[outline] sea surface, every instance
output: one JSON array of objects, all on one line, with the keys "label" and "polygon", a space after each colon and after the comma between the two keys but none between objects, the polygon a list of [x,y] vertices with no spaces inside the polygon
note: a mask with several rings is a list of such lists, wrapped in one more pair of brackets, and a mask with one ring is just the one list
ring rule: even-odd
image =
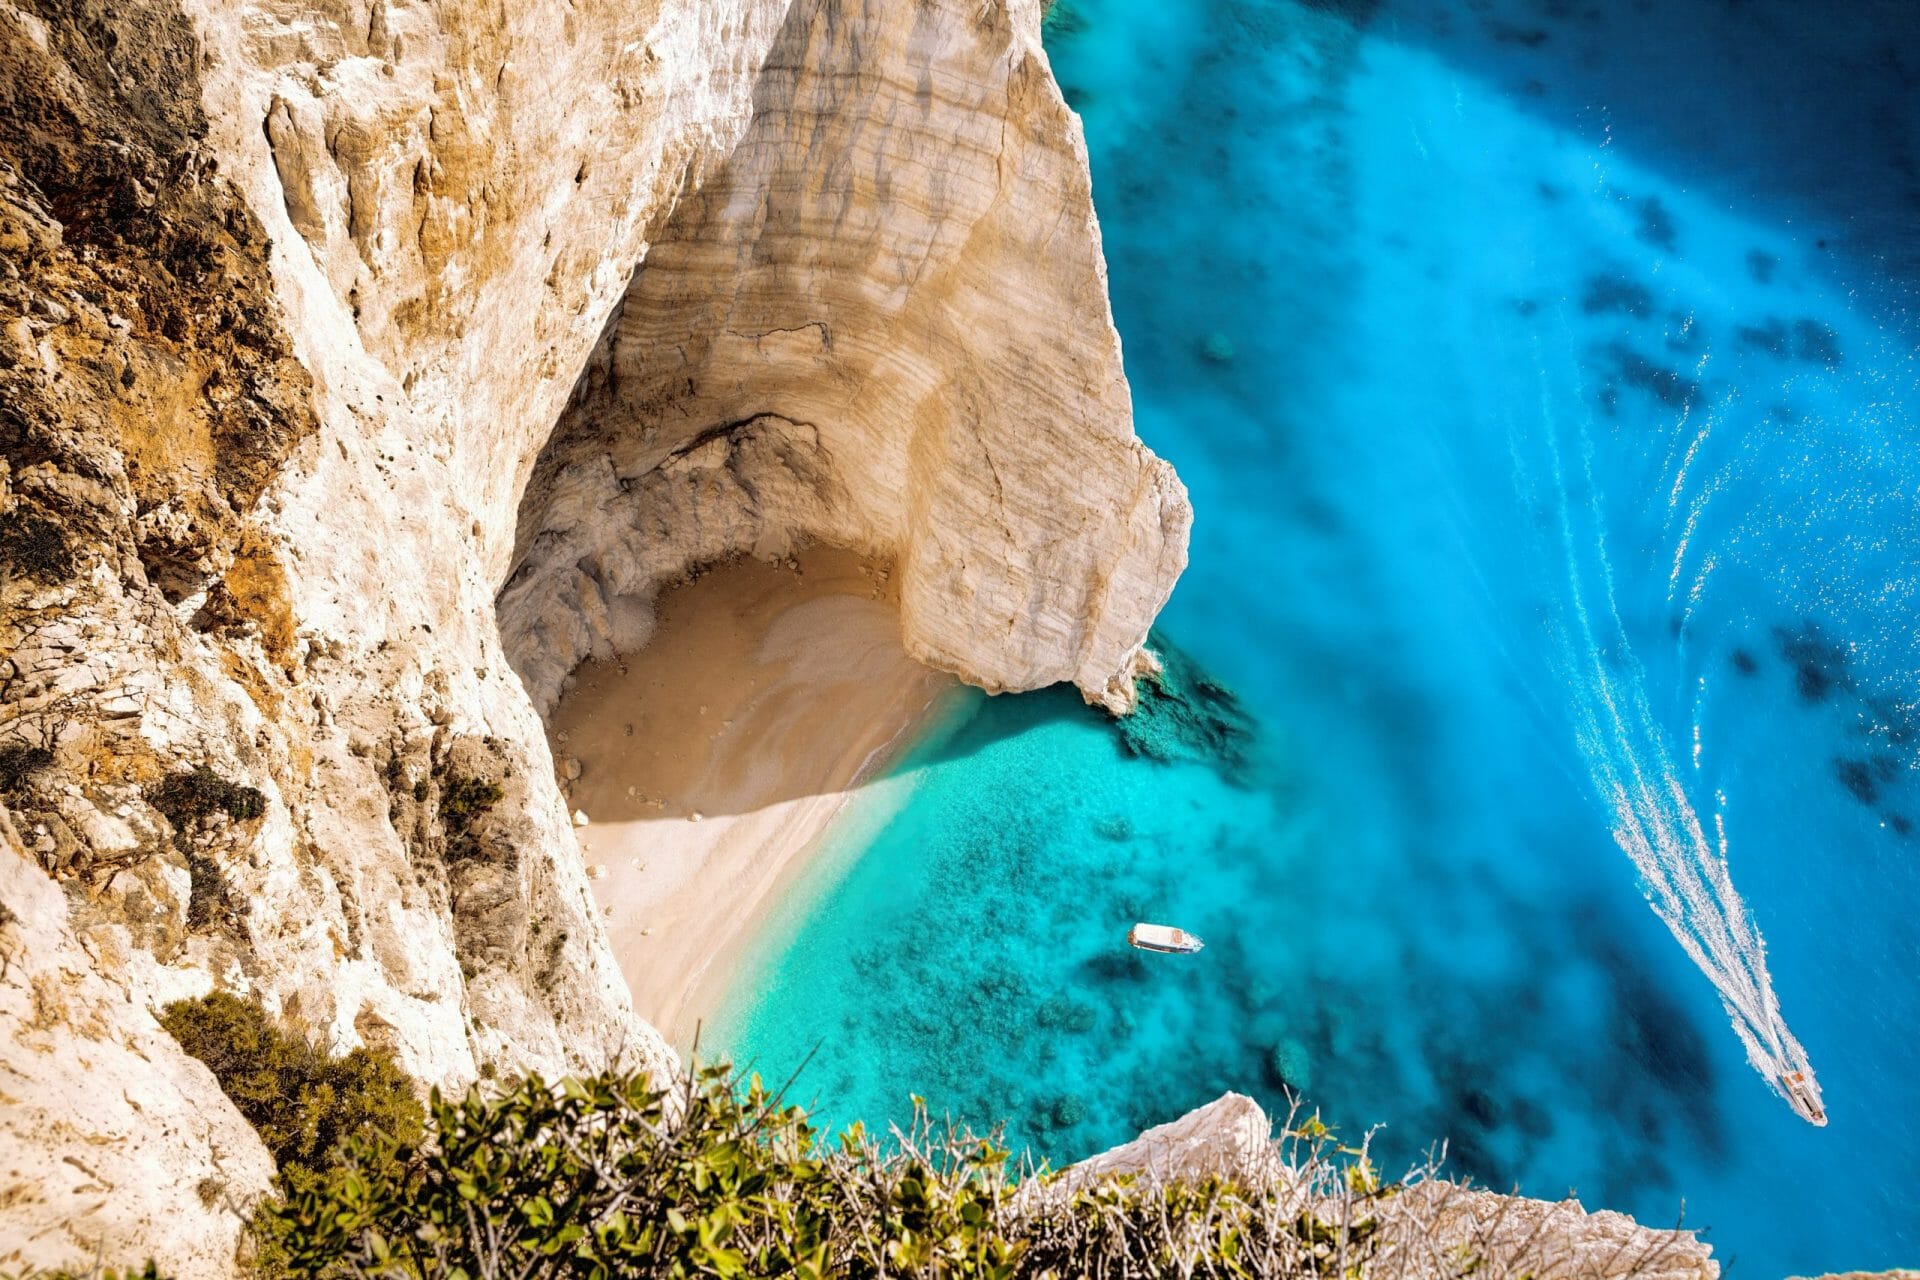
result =
[{"label": "sea surface", "polygon": [[[1284,1115],[1289,1091],[1395,1166],[1444,1146],[1449,1168],[1485,1183],[1703,1229],[1732,1277],[1920,1264],[1920,148],[1920,4],[1569,0],[1060,0],[1047,28],[1056,73],[1084,120],[1140,435],[1181,471],[1197,510],[1191,559],[1157,639],[1186,657],[1133,745],[1067,691],[965,700],[889,779],[886,821],[849,828],[763,943],[753,980],[707,1041],[778,1080],[833,1121],[903,1121],[913,1095],[1059,1165],[1237,1088]],[[1818,1130],[1795,1116],[1767,1078],[1804,1046],[1832,1119]],[[1142,956],[1122,941],[1136,919],[1178,924],[1208,939],[1199,957]]]}]

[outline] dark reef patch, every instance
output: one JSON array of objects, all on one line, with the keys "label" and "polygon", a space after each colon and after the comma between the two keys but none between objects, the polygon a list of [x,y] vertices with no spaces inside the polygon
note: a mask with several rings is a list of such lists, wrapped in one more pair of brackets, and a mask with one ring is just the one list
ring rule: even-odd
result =
[{"label": "dark reef patch", "polygon": [[1646,392],[1668,408],[1685,410],[1697,399],[1701,388],[1699,382],[1674,370],[1658,364],[1622,344],[1616,344],[1608,348],[1617,368],[1619,379],[1627,385]]},{"label": "dark reef patch", "polygon": [[1535,26],[1523,26],[1491,18],[1484,20],[1486,31],[1496,43],[1530,49],[1538,49],[1550,39],[1550,32],[1544,28]]},{"label": "dark reef patch", "polygon": [[1670,252],[1677,251],[1677,227],[1670,213],[1656,196],[1641,201],[1635,237],[1643,242]]},{"label": "dark reef patch", "polygon": [[1134,711],[1114,721],[1122,744],[1133,755],[1162,762],[1189,761],[1208,764],[1235,784],[1246,785],[1255,735],[1255,721],[1231,689],[1209,675],[1160,632],[1149,635],[1148,647],[1161,661],[1162,670],[1137,680],[1138,702]]},{"label": "dark reef patch", "polygon": [[1794,670],[1796,691],[1803,700],[1809,702],[1823,702],[1835,689],[1852,690],[1854,682],[1849,669],[1849,654],[1845,648],[1831,640],[1817,623],[1805,621],[1797,631],[1777,626],[1772,633],[1781,656]]},{"label": "dark reef patch", "polygon": [[1757,283],[1764,285],[1772,283],[1779,261],[1777,257],[1758,249],[1753,249],[1746,254],[1745,261],[1749,275]]},{"label": "dark reef patch", "polygon": [[1652,315],[1654,298],[1646,287],[1628,278],[1617,275],[1595,275],[1586,280],[1581,309],[1588,314],[1601,314],[1619,312],[1640,318]]},{"label": "dark reef patch", "polygon": [[1794,354],[1802,361],[1819,364],[1830,369],[1837,368],[1844,360],[1836,332],[1830,327],[1812,318],[1802,318],[1794,322]]},{"label": "dark reef patch", "polygon": [[1855,758],[1841,757],[1833,760],[1832,767],[1835,778],[1854,799],[1865,806],[1874,807],[1879,801],[1879,787],[1873,770],[1867,761]]},{"label": "dark reef patch", "polygon": [[1758,662],[1747,649],[1736,647],[1729,655],[1729,664],[1735,672],[1743,676],[1754,676],[1758,670]]},{"label": "dark reef patch", "polygon": [[1790,351],[1789,335],[1786,325],[1777,318],[1770,318],[1759,325],[1744,325],[1737,328],[1736,335],[1741,348],[1760,351],[1777,358],[1785,359]]}]

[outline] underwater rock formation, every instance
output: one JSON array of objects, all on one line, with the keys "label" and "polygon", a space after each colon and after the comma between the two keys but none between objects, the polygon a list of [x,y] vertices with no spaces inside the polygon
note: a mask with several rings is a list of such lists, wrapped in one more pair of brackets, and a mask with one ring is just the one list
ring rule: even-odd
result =
[{"label": "underwater rock formation", "polygon": [[1137,709],[1114,723],[1122,744],[1132,754],[1163,762],[1188,761],[1209,765],[1231,782],[1245,778],[1255,735],[1255,722],[1232,690],[1202,670],[1194,660],[1157,631],[1148,639],[1153,662],[1137,681]]}]

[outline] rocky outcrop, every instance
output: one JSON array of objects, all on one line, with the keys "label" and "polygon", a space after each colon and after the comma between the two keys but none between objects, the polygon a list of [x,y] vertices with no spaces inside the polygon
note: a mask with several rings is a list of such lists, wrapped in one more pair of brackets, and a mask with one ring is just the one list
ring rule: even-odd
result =
[{"label": "rocky outcrop", "polygon": [[1193,1180],[1252,1172],[1257,1176],[1278,1176],[1282,1165],[1273,1146],[1273,1124],[1259,1104],[1244,1094],[1229,1093],[1179,1118],[1145,1131],[1138,1138],[1073,1165],[1061,1172],[1060,1181],[1068,1188],[1079,1189],[1106,1178],[1146,1176],[1164,1181]]},{"label": "rocky outcrop", "polygon": [[753,122],[728,159],[678,202],[646,257],[523,501],[519,558],[500,607],[509,652],[538,703],[549,704],[580,659],[644,641],[657,588],[689,567],[741,552],[784,556],[798,540],[817,539],[879,555],[896,563],[905,644],[912,656],[995,692],[1072,680],[1092,702],[1126,710],[1145,633],[1184,564],[1189,512],[1179,480],[1134,438],[1078,123],[1063,102],[1039,44],[1037,4],[796,0],[755,82]]},{"label": "rocky outcrop", "polygon": [[[1133,439],[1078,135],[1039,50],[1037,0],[895,6],[831,0],[537,0],[506,6],[375,0],[0,0],[0,762],[0,794],[21,835],[0,854],[0,942],[45,954],[14,977],[70,987],[60,1021],[25,996],[8,1007],[9,1171],[71,1168],[107,1195],[45,1182],[43,1211],[0,1213],[0,1267],[147,1254],[204,1275],[266,1172],[240,1121],[153,1020],[165,1001],[218,987],[244,992],[334,1049],[375,1042],[420,1079],[457,1086],[491,1065],[556,1073],[622,1059],[666,1068],[671,1055],[633,1012],[586,885],[538,716],[574,661],[614,638],[639,642],[656,585],[713,556],[826,539],[893,558],[913,651],[992,689],[1070,679],[1108,706],[1126,705],[1133,655],[1182,562],[1187,514],[1177,481]],[[62,1087],[78,1061],[125,1095]],[[178,1141],[141,1140],[136,1113]]]},{"label": "rocky outcrop", "polygon": [[1125,1144],[1070,1167],[1046,1184],[1022,1189],[1027,1197],[1080,1195],[1104,1180],[1127,1178],[1152,1184],[1226,1177],[1244,1187],[1270,1187],[1268,1210],[1278,1222],[1369,1223],[1366,1262],[1354,1261],[1355,1274],[1442,1278],[1471,1274],[1497,1280],[1527,1277],[1578,1277],[1582,1280],[1718,1280],[1721,1267],[1691,1231],[1647,1229],[1620,1212],[1588,1212],[1575,1200],[1549,1202],[1479,1190],[1432,1176],[1413,1177],[1391,1193],[1357,1204],[1349,1166],[1328,1160],[1310,1141],[1274,1137],[1271,1121],[1252,1099],[1231,1093]]},{"label": "rocky outcrop", "polygon": [[[210,1071],[183,1055],[146,1012],[155,965],[138,951],[101,952],[119,940],[74,934],[60,889],[34,870],[4,809],[0,809],[0,993],[0,1096],[0,1238],[12,1246],[0,1264],[9,1270],[24,1257],[89,1259],[101,1240],[151,1239],[175,1243],[170,1255],[181,1274],[213,1274],[229,1267],[244,1223],[243,1212],[267,1189],[273,1162],[255,1132],[226,1101]],[[197,1224],[193,1236],[179,1233],[182,1221]],[[122,1181],[137,1170],[145,1185]]]}]

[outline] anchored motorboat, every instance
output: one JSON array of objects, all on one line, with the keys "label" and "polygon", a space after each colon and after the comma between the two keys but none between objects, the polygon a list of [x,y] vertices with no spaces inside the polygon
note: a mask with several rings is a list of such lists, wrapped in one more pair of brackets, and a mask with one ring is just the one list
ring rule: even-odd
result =
[{"label": "anchored motorboat", "polygon": [[1143,923],[1136,923],[1128,933],[1128,942],[1135,948],[1157,952],[1189,954],[1199,952],[1205,944],[1201,939],[1181,929],[1171,926]]},{"label": "anchored motorboat", "polygon": [[1782,1072],[1779,1078],[1780,1087],[1793,1110],[1810,1123],[1818,1127],[1825,1127],[1828,1122],[1818,1086],[1810,1066]]}]

